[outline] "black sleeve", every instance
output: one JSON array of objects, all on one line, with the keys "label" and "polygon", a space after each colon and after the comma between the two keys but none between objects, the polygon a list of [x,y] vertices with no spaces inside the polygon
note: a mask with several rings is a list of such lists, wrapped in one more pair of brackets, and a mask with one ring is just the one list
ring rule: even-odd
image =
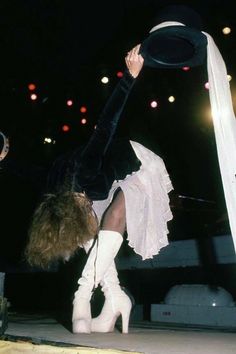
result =
[{"label": "black sleeve", "polygon": [[79,160],[80,158],[79,164],[76,168],[81,180],[81,176],[84,179],[89,179],[96,176],[99,172],[104,154],[105,154],[112,139],[116,130],[120,117],[128,97],[135,80],[129,73],[127,70],[124,75],[115,88],[111,96],[105,106],[100,116],[95,129],[88,143],[80,155]]}]

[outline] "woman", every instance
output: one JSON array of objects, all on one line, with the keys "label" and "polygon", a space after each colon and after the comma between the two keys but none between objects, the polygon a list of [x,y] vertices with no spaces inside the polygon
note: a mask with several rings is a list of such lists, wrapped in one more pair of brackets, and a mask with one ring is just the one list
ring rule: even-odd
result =
[{"label": "woman", "polygon": [[[144,59],[139,53],[140,45],[136,45],[127,55],[125,59],[127,69],[104,108],[95,130],[85,148],[76,150],[71,154],[61,157],[55,161],[47,177],[47,192],[35,212],[29,232],[29,240],[26,250],[26,255],[30,264],[45,267],[57,259],[69,259],[78,247],[83,247],[88,254],[88,258],[78,283],[79,287],[74,295],[72,320],[74,333],[109,332],[113,331],[117,317],[122,315],[122,332],[127,334],[131,303],[130,299],[120,287],[114,260],[123,240],[123,233],[127,230],[129,245],[145,259],[151,257],[159,252],[160,248],[167,244],[167,222],[172,216],[169,206],[168,194],[172,187],[169,177],[162,159],[138,143],[126,141],[117,147],[114,138],[115,131],[128,96],[143,66]],[[91,319],[90,300],[94,289],[100,284],[105,296],[105,302],[101,313],[97,318]],[[119,148],[121,157],[125,152],[125,159],[113,159],[114,153]]]}]

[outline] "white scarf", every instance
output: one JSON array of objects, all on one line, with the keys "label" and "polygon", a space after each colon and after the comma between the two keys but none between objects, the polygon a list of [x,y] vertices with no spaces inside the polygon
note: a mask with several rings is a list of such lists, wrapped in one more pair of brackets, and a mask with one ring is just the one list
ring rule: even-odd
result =
[{"label": "white scarf", "polygon": [[[228,78],[225,63],[212,37],[207,32],[202,32],[207,38],[208,43],[207,48],[207,64],[210,102],[214,128],[217,150],[218,157],[223,186],[231,231],[235,249],[236,251],[236,122]],[[184,24],[178,22],[166,21],[152,28],[150,32],[152,32],[160,28],[168,26],[184,26]]]}]

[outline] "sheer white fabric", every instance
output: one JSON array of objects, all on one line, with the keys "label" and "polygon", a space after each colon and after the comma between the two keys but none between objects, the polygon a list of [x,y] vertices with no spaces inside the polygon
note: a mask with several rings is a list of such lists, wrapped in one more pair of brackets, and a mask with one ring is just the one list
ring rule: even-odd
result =
[{"label": "sheer white fabric", "polygon": [[142,165],[139,171],[127,176],[124,180],[114,182],[107,199],[102,201],[94,201],[93,208],[100,221],[103,213],[112,200],[115,191],[119,186],[124,193],[126,208],[126,217],[128,241],[129,245],[133,248],[135,252],[141,256],[143,260],[150,258],[159,253],[160,249],[168,244],[168,231],[167,222],[172,219],[172,213],[170,209],[168,193],[173,189],[173,187],[164,163],[162,159],[154,153],[137,142],[131,141],[131,144]]},{"label": "sheer white fabric", "polygon": [[218,157],[224,191],[230,226],[232,235],[235,249],[236,249],[236,122],[232,102],[230,88],[225,63],[214,41],[210,35],[204,32],[208,39],[207,58],[208,76],[209,84],[209,90],[211,107]]},{"label": "sheer white fabric", "polygon": [[[220,52],[211,36],[207,32],[202,32],[207,38],[207,64],[211,110],[213,121],[220,170],[229,220],[235,251],[236,249],[236,169],[236,121],[233,106],[229,82],[228,80],[226,66]],[[168,26],[184,26],[184,24],[176,21],[170,21],[166,22],[163,22],[152,28],[150,32]]]}]

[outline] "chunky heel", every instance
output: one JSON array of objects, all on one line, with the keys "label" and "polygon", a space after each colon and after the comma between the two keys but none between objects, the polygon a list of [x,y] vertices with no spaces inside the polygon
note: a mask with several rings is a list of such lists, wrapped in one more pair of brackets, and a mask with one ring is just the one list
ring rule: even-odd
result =
[{"label": "chunky heel", "polygon": [[130,300],[130,305],[129,309],[128,307],[121,312],[122,322],[122,332],[123,334],[127,334],[128,332],[129,324],[129,320],[132,307],[132,304]]},{"label": "chunky heel", "polygon": [[122,320],[122,333],[128,333],[129,319],[132,307],[132,303],[128,295],[123,291],[119,288],[119,292],[111,294],[108,298],[106,298],[104,306],[101,314],[97,317],[92,319],[91,326],[91,332],[99,332],[104,333],[113,332],[117,319],[121,314]]}]

